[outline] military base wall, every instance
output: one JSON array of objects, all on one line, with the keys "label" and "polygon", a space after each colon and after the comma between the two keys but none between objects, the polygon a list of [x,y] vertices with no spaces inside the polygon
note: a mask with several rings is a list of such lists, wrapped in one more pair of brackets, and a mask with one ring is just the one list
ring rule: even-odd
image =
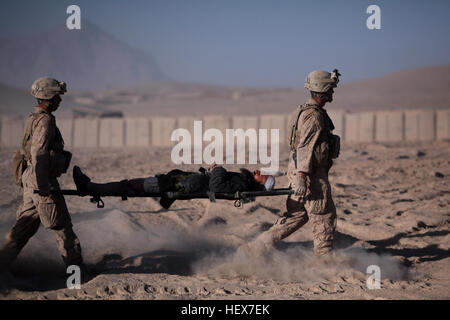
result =
[{"label": "military base wall", "polygon": [[[97,118],[93,117],[56,119],[67,147],[146,147],[150,146],[163,147],[174,146],[176,142],[171,141],[171,133],[178,128],[188,129],[192,137],[200,132],[194,133],[194,120],[202,120],[201,134],[213,127],[221,131],[225,138],[225,129],[279,129],[279,140],[281,144],[287,144],[289,114],[267,114],[258,116],[235,116],[231,117],[218,115],[190,116],[176,118],[164,117]],[[341,136],[343,142],[385,142],[408,141],[429,141],[445,139],[450,139],[450,109],[443,110],[421,110],[383,111],[352,113],[333,111],[329,112],[335,126],[335,133]],[[0,146],[4,148],[17,147],[22,137],[25,119],[20,117],[5,117],[0,118]],[[268,132],[268,139],[270,144],[270,132]]]}]

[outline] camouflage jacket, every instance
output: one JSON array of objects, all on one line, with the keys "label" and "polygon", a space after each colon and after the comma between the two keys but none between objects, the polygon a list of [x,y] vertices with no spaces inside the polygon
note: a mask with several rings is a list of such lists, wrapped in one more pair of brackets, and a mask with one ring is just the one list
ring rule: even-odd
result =
[{"label": "camouflage jacket", "polygon": [[328,170],[332,163],[332,158],[337,157],[335,148],[339,149],[335,141],[338,137],[330,132],[335,129],[332,121],[325,110],[314,102],[310,100],[306,103],[298,107],[293,113],[291,117],[289,127],[290,133],[289,142],[291,149],[291,159],[292,165],[290,169],[307,173],[313,173],[316,167],[326,167]]},{"label": "camouflage jacket", "polygon": [[26,130],[31,127],[31,134],[29,140],[26,142],[25,147],[29,169],[31,172],[30,176],[34,181],[33,185],[41,190],[48,190],[50,186],[50,180],[56,177],[53,170],[58,164],[52,162],[52,154],[62,152],[64,148],[64,142],[61,134],[56,124],[55,117],[50,113],[39,107],[35,107],[35,111],[30,115],[25,126]]}]

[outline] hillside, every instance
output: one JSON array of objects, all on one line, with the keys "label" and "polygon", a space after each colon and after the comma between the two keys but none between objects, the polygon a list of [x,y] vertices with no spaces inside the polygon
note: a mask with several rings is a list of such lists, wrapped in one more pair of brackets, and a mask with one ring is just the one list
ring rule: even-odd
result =
[{"label": "hillside", "polygon": [[[175,116],[213,114],[236,115],[268,114],[273,113],[289,113],[297,105],[305,101],[308,97],[308,91],[301,86],[297,88],[255,88],[249,87],[227,86],[174,82],[148,82],[142,85],[92,92],[69,91],[64,97],[63,107],[58,112],[58,116],[70,116],[72,106],[90,106],[122,111],[126,116],[146,116],[155,115]],[[438,109],[450,107],[450,65],[402,71],[379,77],[356,82],[345,83],[345,71],[342,71],[343,75],[341,83],[337,88],[333,103],[326,106],[330,110],[345,110],[354,112],[368,110],[387,110],[429,108]],[[29,107],[23,109],[19,104],[27,102],[20,99],[25,95],[21,90],[13,89],[10,93],[5,86],[0,86],[0,93],[2,97],[0,105],[0,111],[5,114],[9,111],[20,113]]]},{"label": "hillside", "polygon": [[27,91],[9,86],[4,84],[0,83],[0,113],[5,114],[11,113],[18,114],[27,114],[31,111],[34,104],[35,100]]},{"label": "hillside", "polygon": [[148,53],[132,47],[119,40],[91,23],[85,22],[81,30],[69,30],[63,25],[46,32],[22,38],[10,38],[2,39],[2,45],[0,51],[0,82],[13,86],[23,88],[29,88],[34,79],[43,76],[51,76],[67,83],[69,90],[86,90],[90,91],[121,87],[146,82],[168,80],[168,77],[163,74],[154,58]]},{"label": "hillside", "polygon": [[[260,88],[221,86],[181,83],[150,83],[124,89],[110,90],[82,97],[89,98],[91,104],[98,105],[116,110],[120,110],[129,115],[169,115],[167,116],[211,114],[241,115],[263,113],[289,113],[296,105],[304,102],[308,97],[308,93],[301,83],[298,88]],[[404,71],[362,81],[346,83],[344,70],[341,84],[337,87],[333,103],[326,108],[351,111],[408,109],[425,108],[450,108],[450,65],[445,66],[429,67]]]}]

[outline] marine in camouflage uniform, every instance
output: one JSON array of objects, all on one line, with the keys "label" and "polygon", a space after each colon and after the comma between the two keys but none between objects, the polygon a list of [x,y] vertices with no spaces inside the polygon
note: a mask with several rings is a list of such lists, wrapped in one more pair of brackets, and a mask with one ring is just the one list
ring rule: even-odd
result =
[{"label": "marine in camouflage uniform", "polygon": [[[64,150],[64,142],[60,132],[56,125],[55,118],[52,114],[58,107],[61,100],[60,95],[67,91],[65,83],[49,78],[39,78],[32,85],[31,94],[37,98],[39,104],[30,115],[25,126],[25,131],[21,147],[24,158],[27,162],[27,166],[21,178],[21,183],[23,187],[23,202],[17,212],[17,220],[7,235],[0,251],[0,271],[6,270],[15,259],[27,242],[38,230],[41,223],[44,227],[53,231],[59,250],[66,265],[74,265],[83,266],[80,243],[72,228],[71,219],[63,196],[50,194],[50,190],[60,189],[57,178],[66,171],[70,162],[71,154]],[[33,189],[40,189],[39,194],[34,194]]]},{"label": "marine in camouflage uniform", "polygon": [[291,116],[289,125],[290,133],[289,142],[291,150],[287,173],[290,184],[295,193],[288,197],[286,204],[287,212],[269,229],[252,242],[246,245],[246,250],[264,252],[300,228],[309,221],[313,223],[314,254],[321,257],[333,250],[333,237],[336,225],[336,209],[331,194],[331,188],[328,179],[328,172],[332,165],[333,159],[339,156],[340,142],[339,137],[333,134],[334,126],[323,105],[332,101],[333,88],[337,86],[339,74],[336,69],[331,73],[324,71],[314,71],[309,74],[306,80],[305,87],[311,91],[311,97],[305,104],[298,106]]}]

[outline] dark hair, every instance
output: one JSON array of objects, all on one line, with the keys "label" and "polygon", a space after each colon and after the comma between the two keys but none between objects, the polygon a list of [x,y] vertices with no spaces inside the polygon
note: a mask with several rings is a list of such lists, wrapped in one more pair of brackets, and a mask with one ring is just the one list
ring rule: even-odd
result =
[{"label": "dark hair", "polygon": [[241,168],[240,171],[241,171],[241,175],[245,177],[249,184],[249,190],[258,191],[264,190],[264,186],[255,180],[253,173],[247,169],[243,168]]}]

